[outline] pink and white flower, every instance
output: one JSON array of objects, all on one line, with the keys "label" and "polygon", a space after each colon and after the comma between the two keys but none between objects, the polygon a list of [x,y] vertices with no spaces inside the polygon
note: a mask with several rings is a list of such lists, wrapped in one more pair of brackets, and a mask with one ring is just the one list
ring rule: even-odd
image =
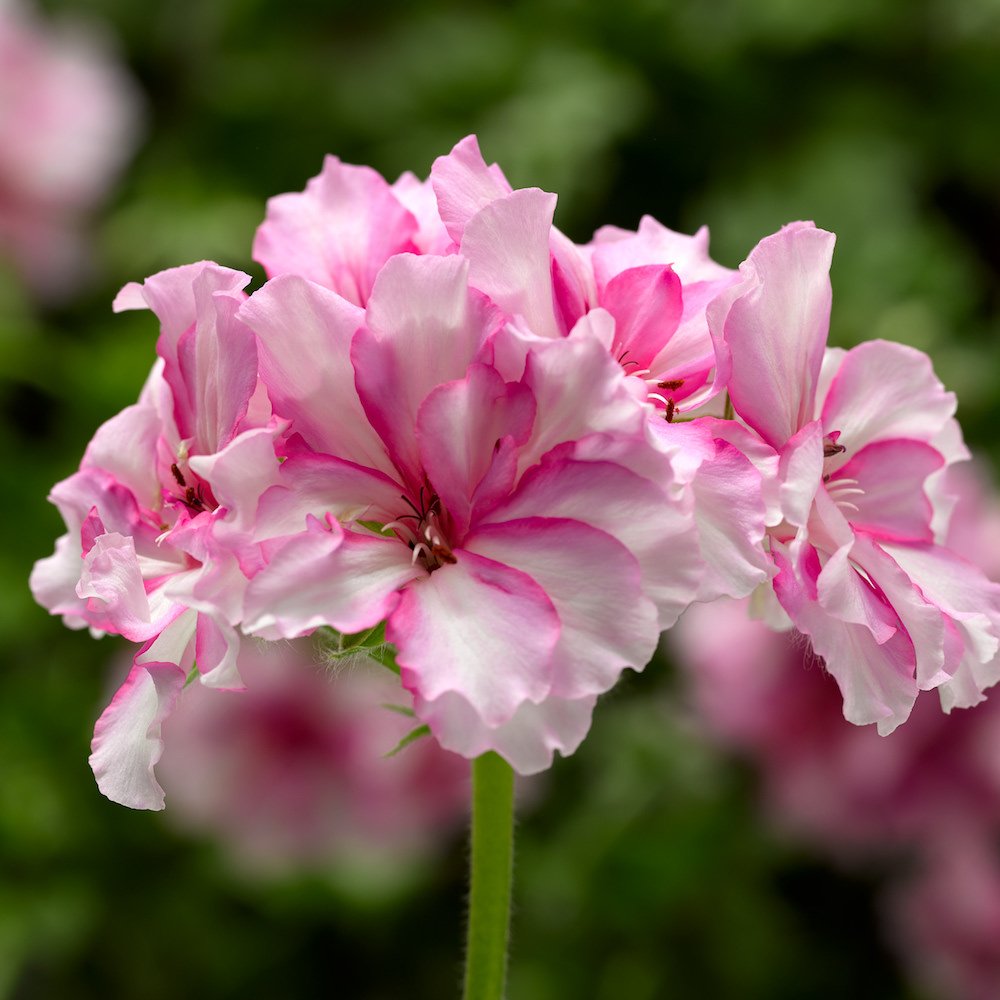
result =
[{"label": "pink and white flower", "polygon": [[613,685],[623,667],[643,668],[660,634],[694,597],[702,571],[689,503],[671,500],[672,466],[645,440],[646,411],[585,317],[568,336],[539,342],[527,353],[505,350],[512,333],[504,315],[470,284],[470,264],[461,256],[412,256],[395,255],[379,272],[365,310],[303,278],[289,274],[270,281],[246,302],[239,315],[260,337],[261,373],[277,414],[289,420],[300,436],[279,471],[279,486],[264,494],[257,514],[259,565],[248,588],[245,628],[268,638],[300,636],[324,624],[351,634],[383,622],[416,712],[445,747],[471,757],[493,748],[524,774],[549,766],[554,750],[570,754],[584,737],[596,697]]},{"label": "pink and white flower", "polygon": [[236,556],[242,543],[249,540],[245,511],[255,509],[258,495],[276,480],[278,464],[273,442],[278,426],[258,385],[254,334],[235,318],[249,276],[207,262],[164,272],[120,292],[115,309],[151,308],[160,320],[159,358],[137,403],[103,425],[89,445],[79,471],[54,487],[51,496],[70,530],[57,542],[55,555],[36,563],[30,583],[37,600],[72,626],[113,633],[143,644],[131,673],[95,728],[92,763],[102,791],[117,802],[149,808],[162,807],[162,793],[151,771],[161,749],[159,727],[196,660],[204,683],[220,687],[240,686],[236,658],[245,579]]},{"label": "pink and white flower", "polygon": [[939,688],[944,709],[975,704],[1000,675],[1000,588],[941,543],[951,504],[939,487],[944,468],[967,456],[955,419],[955,398],[940,385],[925,354],[903,345],[874,340],[846,352],[825,349],[832,292],[828,275],[834,236],[798,222],[761,241],[741,268],[742,280],[709,305],[708,316],[720,351],[720,370],[737,416],[756,436],[755,442],[736,424],[717,431],[738,443],[765,473],[770,553],[775,565],[774,594],[797,629],[806,634],[840,685],[846,718],[858,724],[877,723],[880,733],[889,733],[908,716],[919,689]]}]

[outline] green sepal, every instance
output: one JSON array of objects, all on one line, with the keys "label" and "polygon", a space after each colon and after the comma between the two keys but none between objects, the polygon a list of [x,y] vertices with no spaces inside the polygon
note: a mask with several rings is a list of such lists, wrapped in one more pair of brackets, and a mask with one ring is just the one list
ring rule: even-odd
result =
[{"label": "green sepal", "polygon": [[388,710],[410,718],[416,718],[415,713],[412,708],[402,705],[390,703],[382,703],[381,707]]}]

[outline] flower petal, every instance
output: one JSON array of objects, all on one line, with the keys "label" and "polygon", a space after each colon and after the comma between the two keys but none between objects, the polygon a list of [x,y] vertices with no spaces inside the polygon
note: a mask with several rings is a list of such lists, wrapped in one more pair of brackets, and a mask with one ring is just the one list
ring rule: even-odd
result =
[{"label": "flower petal", "polygon": [[708,308],[709,322],[729,361],[728,388],[736,412],[778,451],[802,427],[814,418],[815,395],[828,331],[831,297],[829,272],[834,240],[833,234],[814,228],[811,223],[793,223],[758,243],[740,270],[744,280],[718,297]]},{"label": "flower petal", "polygon": [[489,728],[509,721],[524,702],[540,703],[550,692],[552,676],[552,654],[559,639],[560,621],[550,599],[536,582],[520,571],[469,552],[457,550],[455,564],[443,566],[403,592],[399,605],[387,620],[386,639],[395,645],[404,686],[426,701],[433,701],[449,691],[460,694]]},{"label": "flower petal", "polygon": [[161,724],[170,712],[185,682],[185,673],[180,667],[165,662],[133,666],[126,680],[96,723],[91,748],[90,764],[101,792],[112,801],[132,808],[158,810],[164,807],[164,794],[152,770],[162,754]]},{"label": "flower petal", "polygon": [[268,199],[266,219],[258,229],[253,244],[253,258],[263,265],[269,278],[292,273],[327,287],[355,305],[364,307],[379,269],[394,253],[415,252],[416,221],[381,175],[369,167],[345,164],[333,155],[326,156],[321,173],[308,181],[304,192],[283,194]]}]

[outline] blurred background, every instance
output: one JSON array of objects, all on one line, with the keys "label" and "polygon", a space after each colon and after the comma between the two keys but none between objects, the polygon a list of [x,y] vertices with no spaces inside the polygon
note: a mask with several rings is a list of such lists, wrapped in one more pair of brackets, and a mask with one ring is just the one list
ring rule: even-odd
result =
[{"label": "blurred background", "polygon": [[[607,222],[633,229],[646,212],[681,232],[709,224],[714,258],[735,268],[760,237],[799,217],[838,232],[831,342],[844,347],[875,336],[903,340],[931,353],[943,381],[958,393],[966,437],[986,459],[1000,460],[996,428],[1000,392],[1000,5],[994,0],[774,0],[659,3],[654,0],[380,3],[184,0],[148,5],[128,0],[51,0],[31,9],[0,3],[0,449],[6,532],[0,555],[0,768],[0,997],[22,999],[203,997],[445,998],[459,992],[466,856],[461,808],[446,804],[428,814],[410,773],[365,822],[400,835],[398,851],[358,858],[368,830],[320,851],[271,833],[249,844],[202,805],[155,814],[130,812],[101,798],[86,763],[91,730],[120,673],[123,646],[68,631],[31,601],[26,576],[64,528],[45,496],[53,483],[73,472],[95,427],[134,399],[152,361],[156,330],[149,313],[111,315],[117,288],[165,267],[207,258],[263,276],[248,254],[267,196],[304,187],[328,151],[394,178],[405,169],[426,177],[433,159],[471,131],[514,184],[558,191],[557,225],[578,242]],[[991,811],[956,830],[844,844],[820,822],[793,823],[769,789],[769,768],[800,753],[793,743],[769,753],[718,728],[668,648],[643,675],[630,675],[599,705],[592,733],[579,752],[524,790],[519,826],[511,1000],[654,1000],[658,998],[986,998],[1000,995],[1000,824]],[[262,752],[293,761],[334,753],[301,736],[295,699]],[[923,767],[950,738],[909,749],[902,729],[892,753]],[[967,781],[972,799],[1000,802],[1000,780]],[[211,748],[176,765],[180,775],[213,770]],[[374,778],[336,788],[342,816]],[[810,788],[839,801],[838,779],[815,772]],[[1000,752],[1000,716],[972,742]],[[886,801],[876,782],[860,810]],[[972,911],[951,915],[945,903],[969,900]],[[862,744],[860,768],[884,751]],[[257,810],[273,819],[287,802]]]}]

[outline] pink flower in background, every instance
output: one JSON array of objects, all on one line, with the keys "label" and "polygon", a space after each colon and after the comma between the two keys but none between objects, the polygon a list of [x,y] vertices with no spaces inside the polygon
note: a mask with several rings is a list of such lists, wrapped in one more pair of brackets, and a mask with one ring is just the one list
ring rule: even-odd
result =
[{"label": "pink flower in background", "polygon": [[247,643],[240,654],[239,667],[248,689],[240,692],[215,691],[196,684],[186,687],[164,729],[166,748],[157,770],[169,797],[171,820],[185,829],[214,836],[228,855],[257,875],[304,868],[329,870],[348,882],[363,873],[378,884],[393,883],[465,822],[469,789],[467,761],[441,749],[432,739],[418,740],[393,757],[386,757],[413,728],[413,720],[385,705],[406,706],[406,696],[388,670],[369,662],[340,667],[336,674],[318,668],[312,643]]},{"label": "pink flower in background", "polygon": [[1000,859],[997,852],[995,831],[958,827],[944,833],[930,851],[924,867],[893,888],[885,908],[893,947],[913,978],[929,996],[949,1000],[994,1000],[1000,993]]},{"label": "pink flower in background", "polygon": [[670,499],[671,466],[645,439],[646,411],[585,319],[569,336],[542,342],[511,362],[502,348],[508,333],[504,315],[469,284],[469,265],[462,257],[398,255],[382,267],[365,310],[296,275],[274,278],[250,298],[239,314],[260,339],[261,374],[278,414],[292,422],[301,444],[280,468],[280,486],[264,495],[257,518],[261,560],[248,589],[245,628],[268,638],[295,637],[324,624],[350,634],[383,622],[417,713],[445,747],[470,757],[494,749],[523,774],[549,767],[554,750],[572,753],[587,731],[595,697],[613,685],[624,666],[643,668],[660,634],[693,598],[702,571],[689,506]]},{"label": "pink flower in background", "polygon": [[240,686],[236,660],[244,578],[236,554],[249,529],[244,511],[255,509],[258,495],[276,480],[278,461],[272,444],[278,426],[258,385],[256,348],[252,333],[235,318],[248,276],[204,262],[163,272],[140,285],[127,285],[116,299],[116,309],[151,307],[161,322],[157,362],[137,403],[102,425],[88,447],[79,472],[54,487],[50,500],[60,509],[69,530],[57,543],[55,555],[36,563],[30,583],[37,601],[71,625],[119,634],[143,645],[128,678],[96,726],[92,762],[101,790],[117,802],[149,808],[162,807],[162,793],[151,771],[161,749],[158,728],[196,659],[204,682],[219,687]]},{"label": "pink flower in background", "polygon": [[83,231],[86,218],[108,191],[136,144],[140,104],[135,86],[94,28],[73,21],[44,23],[20,3],[8,2],[0,6],[0,245],[26,281],[40,294],[55,298],[69,291],[87,264]]},{"label": "pink flower in background", "polygon": [[807,635],[841,688],[846,718],[858,724],[876,722],[881,733],[891,732],[910,712],[919,689],[938,688],[945,708],[975,704],[1000,675],[1000,588],[940,543],[950,505],[939,486],[944,467],[967,456],[954,418],[955,400],[938,382],[925,355],[902,345],[873,340],[847,352],[825,349],[831,296],[828,273],[834,236],[799,222],[760,242],[741,268],[742,280],[709,305],[708,316],[720,346],[720,377],[725,379],[736,414],[760,439],[748,442],[737,424],[717,430],[745,449],[766,474],[770,552],[775,564],[774,594],[797,629]]}]

